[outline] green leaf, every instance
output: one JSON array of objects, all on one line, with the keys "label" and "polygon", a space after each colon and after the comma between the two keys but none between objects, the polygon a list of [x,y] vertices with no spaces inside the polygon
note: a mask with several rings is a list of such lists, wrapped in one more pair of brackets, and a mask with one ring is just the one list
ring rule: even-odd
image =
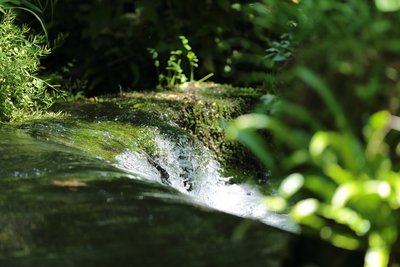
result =
[{"label": "green leaf", "polygon": [[265,197],[265,203],[268,210],[276,212],[283,212],[287,209],[288,205],[287,201],[284,198],[280,197],[272,196],[269,196]]},{"label": "green leaf", "polygon": [[334,246],[350,250],[355,250],[359,248],[360,246],[360,242],[358,239],[351,237],[347,235],[337,233],[333,233],[331,237],[329,238],[327,238]]},{"label": "green leaf", "polygon": [[297,119],[297,120],[305,123],[311,127],[314,131],[317,131],[324,128],[323,127],[317,119],[316,116],[309,111],[304,107],[294,103],[282,100],[280,100],[276,105],[279,110],[288,114],[292,117]]},{"label": "green leaf", "polygon": [[368,124],[373,130],[377,130],[381,129],[385,127],[389,124],[391,118],[391,114],[387,111],[381,111],[374,114],[370,117],[369,124]]},{"label": "green leaf", "polygon": [[328,176],[339,185],[350,181],[354,179],[355,179],[353,173],[347,170],[343,169],[340,165],[336,164],[328,164],[324,169],[324,173]]},{"label": "green leaf", "polygon": [[400,0],[375,0],[375,4],[378,9],[383,12],[392,12],[400,10]]},{"label": "green leaf", "polygon": [[291,214],[292,218],[299,222],[308,217],[314,215],[317,211],[320,205],[319,201],[315,199],[310,198],[308,199],[302,200],[296,203],[293,207],[291,211]]},{"label": "green leaf", "polygon": [[300,67],[296,69],[296,73],[300,79],[301,79],[312,88],[315,92],[319,94],[324,101],[328,108],[336,119],[336,123],[339,128],[345,131],[350,132],[350,128],[348,124],[347,118],[345,114],[337,101],[332,93],[332,91],[325,82],[314,73],[310,70],[304,67]]},{"label": "green leaf", "polygon": [[267,115],[255,113],[243,115],[234,120],[231,124],[227,129],[227,134],[230,139],[235,139],[240,131],[247,129],[257,130],[258,129],[264,129],[269,130],[274,133],[277,139],[280,140],[290,146],[296,148],[303,148],[308,145],[308,138],[300,133],[292,130],[287,127],[281,122]]},{"label": "green leaf", "polygon": [[374,233],[370,235],[369,240],[369,245],[370,245],[365,255],[365,267],[384,267],[388,266],[389,260],[390,250],[390,246],[385,241],[379,233]]},{"label": "green leaf", "polygon": [[381,111],[372,115],[369,120],[368,124],[364,127],[363,132],[368,142],[367,147],[366,153],[369,159],[372,160],[380,155],[387,155],[387,149],[388,151],[387,144],[383,141],[390,130],[392,115],[387,111]]},{"label": "green leaf", "polygon": [[334,193],[336,189],[336,185],[323,176],[309,175],[308,174],[305,178],[304,189],[305,189],[311,192],[325,201],[329,201]]},{"label": "green leaf", "polygon": [[354,138],[354,136],[346,134],[340,134],[336,132],[325,132],[319,131],[312,137],[309,148],[310,154],[313,158],[315,162],[321,166],[325,167],[329,164],[338,163],[342,163],[344,167],[350,171],[356,172],[364,170],[366,161],[364,152],[361,144],[358,139]]},{"label": "green leaf", "polygon": [[280,195],[286,198],[289,198],[293,195],[300,190],[300,189],[304,184],[304,176],[298,173],[295,173],[290,175],[282,181],[281,186],[280,184],[279,191]]},{"label": "green leaf", "polygon": [[296,150],[289,156],[288,157],[281,160],[283,170],[290,170],[306,163],[309,162],[310,158],[309,154],[307,149],[300,149]]},{"label": "green leaf", "polygon": [[274,172],[275,168],[275,161],[273,155],[271,155],[267,149],[267,145],[262,137],[260,136],[255,132],[251,130],[247,129],[248,130],[244,130],[240,131],[236,137],[237,140],[248,147],[262,162],[263,164],[271,170],[271,172]]},{"label": "green leaf", "polygon": [[330,220],[333,220],[339,224],[345,225],[355,232],[357,235],[362,236],[366,234],[370,230],[371,226],[370,221],[365,219],[359,214],[355,211],[349,208],[343,207],[337,207],[327,204],[321,204],[318,213],[322,216]]},{"label": "green leaf", "polygon": [[357,195],[359,195],[362,191],[362,189],[360,188],[358,183],[354,182],[348,182],[350,183],[346,183],[339,186],[336,191],[332,198],[332,205],[335,207],[344,207],[350,199]]}]

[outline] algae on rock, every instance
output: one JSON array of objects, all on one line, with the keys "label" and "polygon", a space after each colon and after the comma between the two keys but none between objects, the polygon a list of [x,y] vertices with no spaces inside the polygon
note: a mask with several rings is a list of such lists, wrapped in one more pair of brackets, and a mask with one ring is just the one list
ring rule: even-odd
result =
[{"label": "algae on rock", "polygon": [[245,148],[238,143],[225,139],[224,125],[228,121],[241,115],[250,112],[259,101],[264,92],[260,90],[252,88],[238,88],[227,85],[222,85],[210,83],[199,84],[193,83],[183,87],[177,87],[173,90],[161,92],[144,92],[125,93],[122,98],[115,100],[123,106],[131,106],[136,110],[154,114],[161,120],[165,120],[173,122],[185,131],[188,131],[211,150],[215,158],[222,164],[226,176],[233,175],[239,182],[244,180],[255,179],[257,181],[265,181],[266,175],[266,171],[256,158]]},{"label": "algae on rock", "polygon": [[59,119],[55,118],[39,119],[22,123],[20,127],[29,127],[32,134],[42,138],[47,138],[49,131],[41,131],[42,127],[52,125],[52,129],[59,132],[54,134],[51,138],[62,144],[82,150],[87,153],[111,162],[117,155],[122,153],[127,149],[134,151],[142,150],[151,157],[158,154],[154,143],[155,137],[155,129],[170,139],[175,139],[182,135],[186,135],[194,143],[199,141],[209,148],[213,155],[221,164],[225,176],[232,176],[239,182],[253,178],[265,180],[266,172],[258,161],[254,158],[250,152],[239,144],[225,139],[224,128],[224,123],[242,114],[250,111],[258,102],[263,92],[253,88],[235,88],[230,86],[207,83],[200,85],[192,84],[185,88],[180,87],[170,91],[158,92],[131,92],[113,97],[99,97],[94,100],[79,101],[71,103],[58,103],[51,109],[58,112],[62,111],[64,115]]}]

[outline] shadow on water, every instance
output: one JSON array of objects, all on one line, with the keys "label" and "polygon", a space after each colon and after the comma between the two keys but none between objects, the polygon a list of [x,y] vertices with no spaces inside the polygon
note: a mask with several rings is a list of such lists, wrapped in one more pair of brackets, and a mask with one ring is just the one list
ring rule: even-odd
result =
[{"label": "shadow on water", "polygon": [[254,222],[244,238],[235,238],[234,234],[238,225],[243,224],[242,219],[229,215],[209,210],[192,204],[182,195],[167,187],[152,182],[125,178],[126,174],[98,159],[85,156],[77,150],[36,140],[20,130],[3,130],[1,143],[0,202],[0,266],[209,266],[259,266],[269,261],[275,267],[278,256],[271,256],[279,251],[272,248],[266,249],[271,239],[284,241],[286,234],[280,231],[269,232],[259,223]]},{"label": "shadow on water", "polygon": [[269,262],[271,267],[276,265],[278,250],[270,247],[270,240],[283,240],[286,234],[279,232],[267,232],[259,222],[254,224],[242,240],[233,240],[232,235],[241,220],[232,216],[211,211],[189,205],[173,193],[159,187],[134,180],[121,178],[116,181],[93,181],[78,187],[41,183],[31,180],[25,181],[22,190],[18,182],[12,189],[8,183],[7,195],[2,192],[1,201],[1,215],[0,224],[2,225],[0,266],[190,266],[259,266]]},{"label": "shadow on water", "polygon": [[[16,126],[0,125],[0,266],[5,267],[33,266],[48,267],[155,266],[255,266],[306,266],[312,258],[317,266],[345,266],[346,259],[353,259],[353,255],[344,251],[334,249],[325,244],[306,239],[300,239],[295,235],[250,219],[245,219],[199,205],[177,190],[115,166],[114,157],[127,149],[134,150],[144,146],[148,151],[152,149],[145,139],[151,137],[151,132],[141,130],[144,125],[158,128],[164,135],[175,131],[174,126],[151,117],[154,115],[135,112],[122,114],[122,110],[115,106],[111,115],[104,114],[94,104],[84,108],[80,107],[73,117],[62,120],[37,121]],[[327,258],[308,257],[314,253],[315,243],[319,252],[324,251]],[[351,260],[352,266],[362,266],[359,262]]]}]

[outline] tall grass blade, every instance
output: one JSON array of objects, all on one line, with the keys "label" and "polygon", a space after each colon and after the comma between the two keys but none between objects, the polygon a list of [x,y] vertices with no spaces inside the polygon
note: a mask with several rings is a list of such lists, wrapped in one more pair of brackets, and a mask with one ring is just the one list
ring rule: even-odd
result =
[{"label": "tall grass blade", "polygon": [[304,67],[300,67],[296,69],[296,73],[300,79],[301,79],[313,89],[317,93],[318,93],[325,103],[332,114],[335,118],[337,126],[342,130],[347,132],[351,132],[351,129],[348,123],[348,121],[342,109],[332,93],[331,89],[322,81],[318,76],[308,69]]}]

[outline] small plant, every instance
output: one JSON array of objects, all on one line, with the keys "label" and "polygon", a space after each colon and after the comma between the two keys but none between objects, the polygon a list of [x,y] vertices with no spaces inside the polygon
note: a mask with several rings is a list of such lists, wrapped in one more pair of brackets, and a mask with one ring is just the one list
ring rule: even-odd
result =
[{"label": "small plant", "polygon": [[190,68],[190,81],[193,81],[194,79],[194,68],[197,68],[198,66],[198,59],[195,53],[193,52],[188,40],[185,36],[179,36],[179,37],[181,40],[183,46],[186,50],[186,56],[189,62]]},{"label": "small plant", "polygon": [[[184,49],[185,50],[175,50],[170,52],[169,58],[165,69],[165,73],[160,72],[160,65],[159,54],[157,50],[153,48],[149,48],[147,49],[151,56],[154,62],[154,65],[156,68],[159,81],[158,87],[164,87],[162,86],[172,87],[177,85],[181,85],[188,81],[190,82],[194,82],[194,69],[198,67],[198,59],[195,53],[193,52],[188,40],[185,36],[179,36],[179,38]],[[184,72],[182,64],[182,58],[185,54],[190,68],[189,73],[189,81]],[[202,82],[211,77],[213,74],[209,74],[197,82]]]},{"label": "small plant", "polygon": [[186,76],[183,72],[182,65],[181,67],[182,59],[181,60],[182,51],[180,50],[170,51],[170,56],[168,60],[166,70],[168,75],[164,76],[165,80],[166,78],[167,86],[171,86],[178,85],[185,83],[187,81],[187,77]]},{"label": "small plant", "polygon": [[273,41],[271,45],[271,47],[266,50],[267,54],[266,57],[270,59],[273,63],[273,64],[285,62],[292,57],[294,49],[294,44],[293,36],[289,33],[285,33],[280,36],[280,41]]},{"label": "small plant", "polygon": [[19,119],[29,114],[40,112],[51,105],[56,98],[60,96],[60,92],[53,87],[44,79],[38,78],[37,73],[40,67],[39,58],[46,55],[51,51],[41,44],[44,40],[43,36],[27,36],[28,32],[28,27],[19,27],[13,24],[15,16],[13,14],[6,12],[0,24],[0,121],[10,121]]}]

